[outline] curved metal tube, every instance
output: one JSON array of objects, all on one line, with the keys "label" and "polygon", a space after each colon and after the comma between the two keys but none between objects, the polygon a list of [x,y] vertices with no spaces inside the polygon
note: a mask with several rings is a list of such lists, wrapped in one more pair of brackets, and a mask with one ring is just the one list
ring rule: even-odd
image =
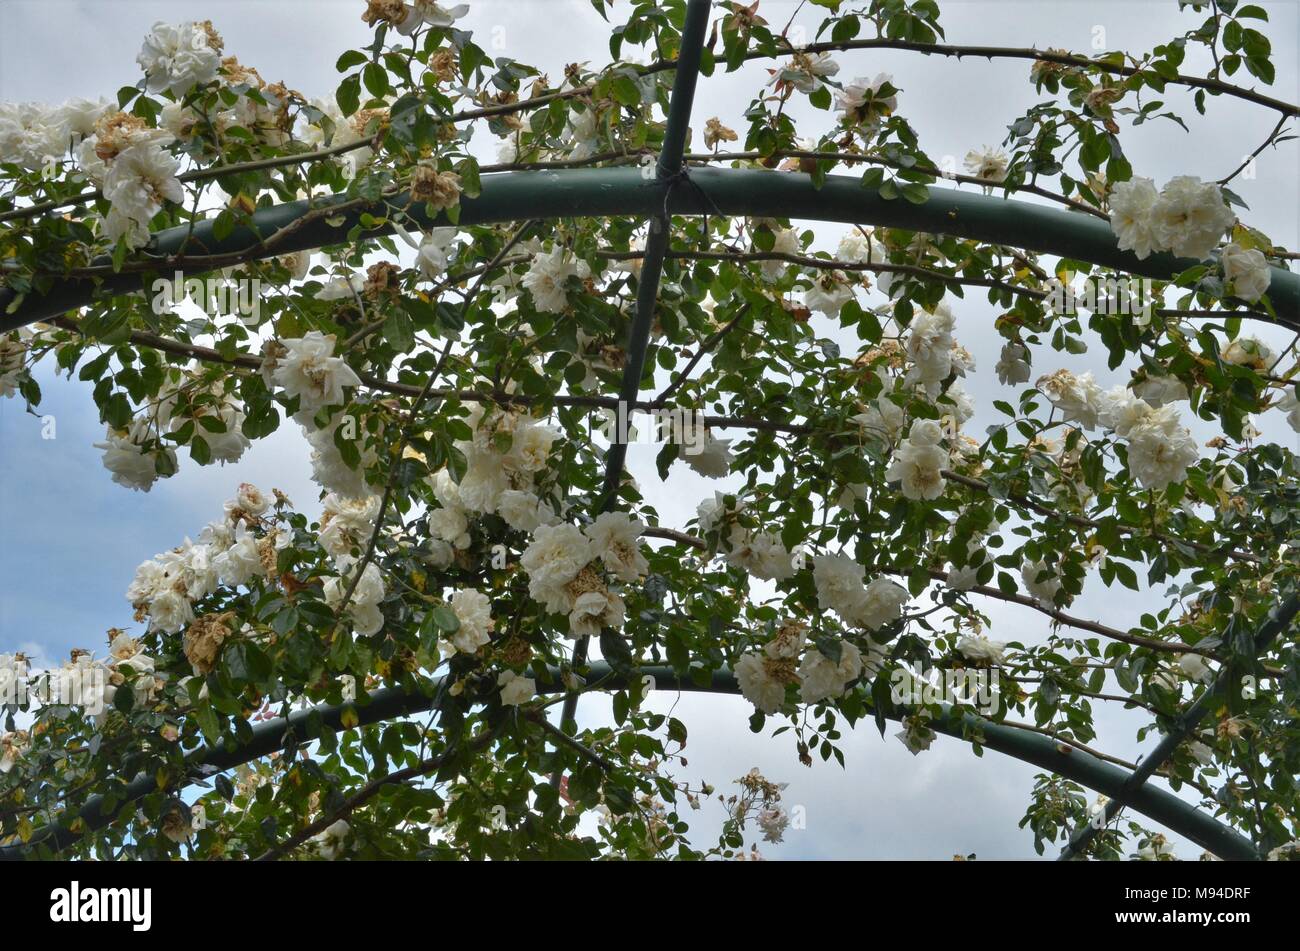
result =
[{"label": "curved metal tube", "polygon": [[[805,174],[749,169],[689,168],[689,181],[648,179],[635,167],[508,172],[485,176],[478,198],[462,198],[459,221],[463,226],[529,219],[628,216],[649,218],[664,214],[780,217],[874,225],[951,235],[1086,261],[1134,275],[1166,279],[1196,263],[1161,252],[1140,261],[1131,253],[1119,250],[1108,223],[1090,216],[1031,203],[936,187],[925,202],[916,205],[900,198],[886,200],[854,176],[828,176],[821,189]],[[261,210],[221,240],[215,238],[212,219],[157,232],[147,251],[159,256],[158,272],[168,278],[176,271],[198,275],[217,266],[199,261],[171,261],[189,237],[187,256],[247,253],[312,210],[309,201],[296,201]],[[90,302],[94,296],[117,295],[142,288],[144,276],[137,272],[58,280],[47,292],[16,300],[13,290],[0,287],[0,332],[65,313]],[[337,216],[318,215],[254,257],[265,257],[342,242],[363,214],[386,215],[382,201],[350,208]],[[1281,323],[1300,330],[1300,275],[1274,267],[1269,295]],[[414,204],[407,213],[422,228],[449,224],[441,215],[431,219]],[[336,195],[316,202],[317,207],[343,204],[347,196]],[[404,193],[389,200],[400,208],[407,202]],[[111,263],[106,256],[95,264]]]},{"label": "curved metal tube", "polygon": [[[1168,791],[1146,785],[1130,790],[1130,773],[1079,749],[1035,733],[998,724],[973,714],[950,712],[929,724],[937,731],[965,741],[968,729],[983,732],[983,745],[1111,796],[1125,795],[1128,806],[1226,860],[1256,860],[1260,857],[1252,843],[1234,830]],[[215,749],[200,748],[187,758],[192,772],[226,770],[282,749],[287,731],[306,738],[308,720],[317,715],[326,730],[342,732],[344,711],[350,709],[362,726],[430,710],[437,688],[427,694],[386,687],[370,695],[365,706],[322,705],[257,725],[250,742],[239,747],[228,739]],[[28,845],[0,847],[0,861],[39,857],[38,846],[56,853],[75,842],[85,833],[106,827],[130,804],[158,790],[156,774],[141,774],[130,783],[111,809],[103,811],[103,797],[93,796],[79,812],[80,833],[59,825]],[[671,667],[639,667],[631,677],[617,674],[604,662],[591,663],[587,679],[614,690],[650,675],[661,688],[697,692],[739,694],[740,690],[733,673],[726,669],[713,673],[707,685],[681,678]],[[538,684],[540,693],[564,692],[559,671],[553,669],[550,684]],[[903,713],[890,713],[889,719],[898,719]]]}]

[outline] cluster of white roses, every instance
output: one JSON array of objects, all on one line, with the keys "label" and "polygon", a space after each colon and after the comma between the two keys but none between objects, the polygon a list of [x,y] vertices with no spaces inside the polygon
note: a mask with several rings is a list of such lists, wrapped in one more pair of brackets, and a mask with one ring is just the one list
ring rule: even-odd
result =
[{"label": "cluster of white roses", "polygon": [[743,502],[722,493],[715,493],[714,498],[704,500],[697,508],[698,524],[701,534],[708,536],[717,531],[726,562],[731,566],[741,569],[762,580],[781,581],[794,576],[796,570],[797,560],[774,533],[755,529],[745,524],[744,514],[746,507]]},{"label": "cluster of white roses", "polygon": [[[346,178],[352,178],[373,159],[375,154],[372,146],[360,144],[374,138],[377,127],[388,118],[388,106],[356,109],[351,115],[345,116],[335,97],[311,99],[312,112],[308,113],[308,121],[299,132],[301,140],[313,149],[353,147],[335,157]],[[454,197],[455,201],[433,202],[436,207],[445,207],[459,200],[459,190],[457,186]],[[443,173],[444,180],[451,173]]]},{"label": "cluster of white roses", "polygon": [[105,196],[110,202],[110,209],[104,220],[103,229],[105,236],[115,242],[123,237],[131,248],[137,248],[149,243],[149,223],[163,208],[166,201],[184,202],[185,194],[177,175],[181,163],[165,148],[166,141],[152,134],[151,140],[132,144],[106,161],[101,187]]},{"label": "cluster of white roses", "polygon": [[[281,389],[285,396],[299,400],[294,418],[302,428],[312,450],[313,479],[327,490],[346,498],[364,498],[372,494],[365,481],[365,469],[376,461],[375,451],[365,444],[354,417],[335,415],[323,426],[317,424],[317,416],[324,408],[341,406],[347,402],[347,389],[358,387],[362,381],[342,357],[334,356],[335,336],[311,330],[304,337],[272,340],[265,347],[261,375],[269,389]],[[361,464],[355,468],[346,463],[335,441],[341,427],[345,427],[341,435],[356,444]]]},{"label": "cluster of white roses", "polygon": [[[838,270],[822,270],[811,280],[811,287],[804,292],[804,303],[809,309],[837,319],[844,305],[854,298],[855,287],[870,285],[864,280],[852,278]],[[852,264],[889,264],[888,251],[875,237],[858,227],[845,235],[837,246],[836,260]],[[892,274],[887,271],[875,274],[875,284],[882,293],[890,295],[895,285]],[[777,242],[793,245],[788,250],[795,252],[799,251],[798,237],[792,229],[780,229],[777,233]],[[764,272],[767,280],[775,280],[780,274],[779,267],[770,273]]]},{"label": "cluster of white roses", "polygon": [[[960,429],[974,414],[974,403],[959,379],[975,369],[974,357],[953,338],[955,319],[949,307],[941,301],[933,311],[921,311],[909,327],[906,342],[901,346],[891,339],[867,356],[873,359],[880,353],[888,358],[875,370],[882,392],[852,420],[865,436],[894,444],[907,422],[907,414],[894,398],[898,396],[920,397],[934,404],[940,419],[913,419],[906,438],[898,441],[885,479],[898,483],[903,494],[910,499],[935,499],[942,495],[946,485],[943,470],[951,464],[953,453],[966,454],[971,448],[970,440],[960,434]],[[900,378],[890,373],[905,368]]]},{"label": "cluster of white roses", "polygon": [[353,592],[346,605],[346,612],[351,619],[356,633],[362,636],[369,637],[377,635],[383,628],[385,621],[380,605],[387,593],[382,573],[374,562],[368,562],[361,568],[361,560],[350,555],[336,557],[335,565],[340,575],[324,580],[323,593],[326,603],[337,612],[342,608],[350,586]]},{"label": "cluster of white roses", "polygon": [[[1175,254],[1200,260],[1207,258],[1236,220],[1217,185],[1203,182],[1192,176],[1174,177],[1158,194],[1152,180],[1139,177],[1114,185],[1110,199],[1112,225],[1121,250],[1132,250],[1140,260],[1154,251],[1171,251]],[[1267,291],[1271,282],[1271,267],[1261,250],[1246,247],[1234,241],[1221,248],[1220,263],[1225,283],[1233,295],[1251,302],[1259,300]]]},{"label": "cluster of white roses", "polygon": [[359,498],[348,498],[332,492],[327,494],[322,503],[323,509],[318,537],[322,548],[335,558],[356,554],[365,548],[372,536],[380,508],[379,496],[371,495]]},{"label": "cluster of white roses", "polygon": [[[271,147],[281,147],[292,139],[294,118],[290,110],[290,100],[300,100],[301,96],[279,83],[267,84],[254,68],[244,66],[233,56],[222,59],[223,41],[209,21],[174,25],[156,23],[137,60],[146,73],[147,88],[154,92],[168,91],[177,98],[164,104],[159,117],[161,126],[178,139],[189,138],[200,124],[222,134],[237,125]],[[221,98],[215,106],[200,110],[182,101],[192,89],[210,84],[219,79],[223,87]],[[319,145],[319,138],[311,140],[312,126],[307,126],[301,137],[310,144]]]},{"label": "cluster of white roses", "polygon": [[974,370],[975,365],[970,353],[958,344],[954,336],[955,316],[946,302],[940,301],[932,311],[921,311],[909,326],[905,350],[909,365],[906,381],[923,387],[933,399],[945,390],[944,384],[953,375],[961,377]]},{"label": "cluster of white roses", "polygon": [[[21,654],[0,654],[0,696],[12,696],[21,679],[26,695],[43,698],[60,705],[83,708],[91,715],[100,716],[113,704],[121,686],[130,681],[134,705],[153,703],[168,679],[166,674],[156,670],[155,660],[146,653],[140,641],[117,628],[108,630],[108,654],[99,660],[89,651],[77,648],[60,668],[35,672],[30,669],[27,658]],[[0,737],[0,773],[9,772],[28,743],[27,733],[19,731]]]},{"label": "cluster of white roses", "polygon": [[1068,421],[1076,422],[1086,431],[1102,425],[1127,442],[1128,469],[1143,487],[1162,489],[1185,478],[1187,469],[1198,460],[1197,446],[1189,431],[1182,426],[1177,410],[1162,401],[1171,398],[1186,398],[1186,390],[1162,385],[1146,387],[1143,391],[1147,398],[1143,399],[1124,387],[1116,387],[1104,393],[1089,372],[1077,375],[1063,369],[1039,379],[1038,386]]},{"label": "cluster of white roses", "polygon": [[[222,131],[235,125],[250,131],[265,143],[279,148],[292,138],[293,119],[287,103],[297,96],[281,84],[267,85],[253,69],[241,66],[234,57],[222,58],[223,41],[210,21],[173,24],[157,22],[144,40],[137,62],[145,73],[145,89],[175,97],[163,105],[158,117],[159,127],[150,127],[142,117],[118,110],[110,101],[75,99],[55,107],[37,103],[0,103],[0,163],[11,162],[32,170],[49,170],[71,154],[82,177],[100,188],[111,207],[102,224],[102,234],[113,242],[123,239],[131,249],[141,247],[149,241],[149,224],[168,201],[183,202],[185,195],[177,174],[181,164],[171,150],[178,139],[188,138],[200,121]],[[193,90],[220,80],[223,85],[223,104],[202,114],[182,101]],[[257,97],[245,94],[255,88]]]},{"label": "cluster of white roses", "polygon": [[[102,681],[99,696],[90,698],[88,705],[95,709],[112,704],[116,698],[118,689],[126,681],[125,674],[128,670],[132,673],[131,686],[135,706],[153,702],[168,679],[166,674],[155,669],[155,660],[145,652],[143,646],[139,640],[118,629],[111,629],[108,656],[102,664],[107,678]],[[86,654],[78,654],[69,665],[96,663]],[[83,703],[89,699],[83,695]]]},{"label": "cluster of white roses", "polygon": [[[450,474],[444,468],[431,477],[430,483],[439,507],[430,511],[427,520],[431,548],[425,560],[436,567],[444,568],[451,564],[456,551],[467,549],[471,544],[470,520],[483,509],[472,508],[470,503],[480,504],[486,501],[509,526],[517,531],[532,532],[540,526],[555,524],[560,518],[550,504],[537,496],[530,485],[524,488],[506,488],[496,493],[485,496],[479,493],[477,484],[471,483],[468,503]],[[524,483],[534,474],[516,467],[517,459],[508,461],[511,468],[507,469],[508,453],[500,466],[507,476]],[[528,421],[525,426],[536,425]]]},{"label": "cluster of white roses", "polygon": [[[130,247],[139,247],[148,242],[150,221],[164,206],[165,201],[182,202],[185,196],[177,175],[181,163],[168,150],[180,133],[179,103],[170,103],[161,118],[164,128],[149,128],[137,117],[105,108],[84,131],[76,152],[79,167],[88,179],[99,185],[112,205],[104,223],[104,234],[114,241],[124,237]],[[222,41],[210,22],[190,22],[174,25],[155,23],[136,60],[145,73],[147,88],[154,93],[166,91],[180,99],[195,87],[216,81],[221,65]]]},{"label": "cluster of white roses", "polygon": [[842,696],[866,669],[870,674],[878,671],[884,652],[872,642],[866,659],[855,644],[845,639],[837,640],[838,658],[827,657],[817,645],[807,645],[808,626],[799,621],[789,621],[777,630],[761,650],[744,653],[735,664],[734,671],[743,696],[764,714],[774,714],[786,705],[786,686],[797,685],[801,702],[811,704]]},{"label": "cluster of white roses", "polygon": [[214,593],[218,585],[243,586],[273,573],[277,555],[290,541],[288,534],[278,531],[264,516],[272,506],[271,501],[255,486],[242,482],[234,499],[226,503],[224,517],[205,526],[196,544],[187,538],[181,546],[153,557],[139,565],[125,595],[135,609],[137,621],[148,620],[150,629],[170,634],[177,633],[194,619],[193,604]]},{"label": "cluster of white roses", "polygon": [[909,597],[906,589],[884,577],[878,577],[864,585],[862,565],[845,554],[825,554],[813,557],[813,575],[819,605],[835,612],[846,625],[874,631],[899,619]]},{"label": "cluster of white roses", "polygon": [[1170,251],[1176,255],[1201,260],[1208,257],[1235,221],[1235,216],[1226,203],[1218,184],[1203,182],[1195,176],[1178,176],[1170,180],[1158,193],[1152,179],[1139,177],[1115,184],[1110,195],[1111,222],[1120,249],[1133,251],[1138,259],[1145,259],[1154,251]]},{"label": "cluster of white roses", "polygon": [[950,463],[950,453],[942,446],[943,430],[934,420],[919,419],[914,421],[909,431],[907,439],[901,442],[895,452],[885,477],[891,482],[898,481],[904,496],[913,499],[937,499],[943,494],[946,483],[941,471]]},{"label": "cluster of white roses", "polygon": [[596,636],[605,627],[617,629],[623,624],[626,608],[621,594],[610,586],[602,571],[617,582],[631,583],[644,576],[649,565],[640,549],[639,539],[646,525],[626,513],[606,511],[582,528],[569,524],[542,525],[534,531],[532,541],[522,554],[521,564],[528,576],[530,596],[541,604],[548,613],[567,615],[571,637]]},{"label": "cluster of white roses", "polygon": [[163,442],[164,435],[189,430],[191,439],[201,438],[208,447],[209,462],[237,463],[252,443],[243,433],[245,415],[241,402],[226,391],[222,383],[201,383],[197,371],[189,371],[179,383],[168,382],[154,400],[122,430],[108,426],[105,440],[93,445],[103,451],[102,463],[113,475],[113,481],[128,488],[148,492],[158,477],[176,472],[176,452]]},{"label": "cluster of white roses", "polygon": [[112,105],[105,100],[72,99],[56,107],[34,102],[0,102],[0,164],[14,164],[33,171],[39,171],[62,158],[74,143],[92,134],[97,121],[112,110]]},{"label": "cluster of white roses", "polygon": [[513,411],[488,410],[476,404],[468,417],[474,438],[455,442],[455,448],[466,457],[466,470],[458,484],[444,468],[429,479],[438,507],[430,511],[427,520],[431,549],[426,559],[437,568],[449,566],[456,551],[470,547],[470,518],[482,514],[496,514],[517,531],[530,532],[557,522],[560,516],[553,505],[538,495],[538,479],[545,470],[557,432],[553,427]]},{"label": "cluster of white roses", "polygon": [[124,236],[131,247],[139,247],[148,241],[148,224],[167,200],[182,201],[185,195],[176,174],[180,163],[165,149],[174,139],[166,130],[149,128],[141,118],[117,110],[107,101],[74,100],[54,108],[35,103],[0,104],[0,162],[12,162],[31,169],[51,168],[72,150],[82,174],[101,189],[111,205],[103,225],[104,234],[113,241]]},{"label": "cluster of white roses", "polygon": [[474,438],[454,444],[466,458],[466,470],[458,485],[460,503],[470,512],[499,514],[518,530],[528,531],[549,518],[533,492],[538,476],[546,470],[557,432],[552,426],[512,411],[489,411],[480,405],[472,408],[469,419]]}]

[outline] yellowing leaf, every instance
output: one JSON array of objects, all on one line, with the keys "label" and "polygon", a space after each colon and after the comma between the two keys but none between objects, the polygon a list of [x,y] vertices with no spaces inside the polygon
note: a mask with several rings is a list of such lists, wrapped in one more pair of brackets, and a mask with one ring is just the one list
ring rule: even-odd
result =
[{"label": "yellowing leaf", "polygon": [[342,725],[346,729],[350,729],[356,727],[359,722],[359,717],[354,706],[349,704],[344,707],[340,717]]}]

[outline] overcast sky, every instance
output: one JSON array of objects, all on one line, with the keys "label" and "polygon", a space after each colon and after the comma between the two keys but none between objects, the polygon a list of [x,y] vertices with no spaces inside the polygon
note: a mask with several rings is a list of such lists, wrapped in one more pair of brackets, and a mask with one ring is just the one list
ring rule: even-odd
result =
[{"label": "overcast sky", "polygon": [[[74,645],[102,651],[105,628],[132,626],[123,594],[137,563],[198,533],[242,481],[283,489],[306,513],[318,512],[305,443],[295,425],[257,443],[236,466],[198,468],[182,453],[181,472],[144,495],[113,485],[92,444],[104,435],[86,384],[56,379],[44,368],[38,376],[45,398],[40,411],[57,419],[57,439],[42,439],[40,423],[11,398],[0,405],[0,652],[23,649],[43,662],[61,662]],[[772,858],[944,858],[974,852],[982,858],[1033,857],[1032,837],[1018,828],[1037,769],[991,752],[978,760],[965,744],[940,737],[929,752],[913,758],[890,732],[883,741],[871,724],[844,738],[847,765],[798,766],[790,737],[755,736],[747,730],[748,704],[737,698],[659,696],[654,701],[690,726],[690,773],[723,789],[753,766],[788,786],[785,804],[806,809],[807,829],[789,831],[785,844],[762,849]],[[61,101],[65,98],[107,96],[140,78],[134,57],[152,22],[210,18],[240,61],[312,97],[330,95],[340,79],[333,66],[340,52],[369,42],[361,0],[278,0],[267,2],[7,0],[0,5],[0,99]],[[935,159],[1002,141],[1006,126],[1036,101],[1025,61],[949,60],[887,50],[840,54],[840,79],[891,71],[906,115]],[[1105,49],[1146,50],[1199,23],[1202,15],[1178,12],[1177,2],[948,1],[941,4],[948,42],[1094,51],[1099,30]],[[1227,98],[1208,100],[1207,117],[1196,117],[1189,90],[1170,87],[1165,101],[1189,119],[1190,135],[1166,121],[1123,132],[1124,147],[1137,173],[1163,182],[1177,173],[1219,179],[1268,135],[1275,113]],[[586,0],[470,0],[471,13],[459,24],[494,54],[540,66],[556,79],[567,62],[606,63],[608,28]],[[1259,158],[1257,178],[1233,185],[1251,207],[1242,217],[1288,248],[1298,244],[1297,150],[1293,141]],[[972,298],[955,304],[958,340],[976,356],[979,370],[965,383],[979,411],[966,428],[976,435],[997,420],[991,400],[1010,397],[993,374],[999,343],[989,305]],[[667,525],[683,526],[698,502],[723,485],[677,466],[665,484],[654,474],[654,447],[632,445],[628,464]],[[693,124],[697,146],[710,115],[741,131],[743,111],[767,75],[762,62],[700,81]],[[1161,595],[1106,588],[1095,578],[1071,611],[1126,628]],[[1297,101],[1296,4],[1267,2],[1278,79],[1269,94]],[[1034,642],[1047,628],[1038,613],[996,602],[989,606],[995,639]],[[1129,759],[1141,753],[1133,732],[1143,719],[1111,709],[1098,713],[1100,747]],[[1109,371],[1096,351],[1079,357],[1036,352],[1035,371],[1092,369],[1104,387],[1128,380],[1127,370]],[[816,136],[833,120],[796,97],[791,111],[805,136]],[[772,23],[785,23],[796,4],[765,0],[759,11]],[[1257,422],[1267,436],[1294,446],[1296,437],[1277,418]],[[593,723],[609,709],[604,698],[587,698],[581,716]],[[718,815],[712,808],[698,822],[696,843],[705,844]],[[818,226],[819,246],[832,250],[842,229]],[[1179,856],[1194,859],[1200,848],[1179,841]],[[1202,72],[1206,63],[1192,55],[1183,71]],[[1284,346],[1286,338],[1266,327],[1259,335]],[[797,19],[812,29],[822,11]],[[482,141],[477,150],[494,156],[494,141]],[[846,350],[860,346],[850,335],[841,335]]]}]

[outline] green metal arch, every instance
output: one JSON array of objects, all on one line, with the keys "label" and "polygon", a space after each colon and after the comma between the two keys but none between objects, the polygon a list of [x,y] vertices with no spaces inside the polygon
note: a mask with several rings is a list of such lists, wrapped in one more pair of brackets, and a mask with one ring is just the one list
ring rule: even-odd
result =
[{"label": "green metal arch", "polygon": [[[1133,788],[1131,774],[1084,751],[1032,732],[998,724],[973,714],[950,710],[929,724],[937,731],[967,741],[967,731],[982,734],[984,746],[1077,782],[1114,798],[1124,796],[1127,805],[1226,860],[1257,860],[1260,854],[1248,839],[1191,804],[1162,789],[1143,784]],[[322,705],[257,725],[249,742],[241,746],[228,739],[215,748],[201,748],[187,758],[192,775],[225,770],[283,749],[286,734],[292,730],[302,741],[310,738],[308,722],[316,718],[330,732],[343,732],[345,708],[355,713],[359,727],[430,710],[438,693],[439,678],[428,693],[387,687],[372,694],[364,706]],[[158,790],[155,774],[141,774],[116,796],[116,804],[105,811],[103,796],[93,796],[79,812],[80,832],[61,825],[28,846],[0,847],[0,860],[17,860],[38,856],[37,846],[57,852],[76,842],[83,834],[108,826],[128,805]],[[651,676],[661,689],[728,694],[740,693],[734,674],[727,668],[713,673],[704,684],[678,675],[671,667],[645,667],[621,675],[603,661],[590,664],[587,680],[613,690]],[[541,693],[563,693],[561,673],[553,668],[549,684],[538,684]],[[907,712],[888,713],[888,719],[898,719]]]},{"label": "green metal arch", "polygon": [[[650,218],[652,224],[621,395],[625,401],[635,397],[673,214],[751,215],[869,224],[952,235],[1082,260],[1133,274],[1166,280],[1197,262],[1161,254],[1142,261],[1118,248],[1109,225],[1094,218],[1020,202],[946,189],[933,191],[924,203],[887,200],[849,176],[834,176],[814,188],[810,177],[750,170],[680,167],[710,4],[707,0],[689,0],[664,144],[653,178],[626,168],[511,173],[488,177],[478,198],[463,200],[458,221],[467,225],[508,220],[627,215]],[[969,729],[980,734],[985,745],[1111,795],[1105,818],[1127,804],[1226,858],[1259,858],[1258,850],[1237,833],[1169,793],[1146,786],[1145,781],[1197,724],[1207,703],[1226,680],[1226,669],[1213,689],[1196,702],[1148,762],[1129,774],[1071,746],[950,709],[931,722],[936,730],[964,739]],[[332,219],[309,213],[321,206],[299,201],[259,211],[247,225],[218,241],[213,219],[155,234],[148,249],[164,272],[201,273],[223,266],[220,255],[270,256],[337,243],[370,211],[388,219],[383,204],[332,196],[320,204],[343,211]],[[60,281],[30,298],[0,287],[0,333],[89,303],[95,296],[139,289],[142,275],[136,273]],[[251,743],[196,752],[193,766],[221,770],[278,749],[295,725],[292,716],[256,729]],[[80,832],[55,827],[41,842],[60,850],[88,830],[108,825],[124,806],[156,789],[154,777],[141,775],[111,810],[98,795],[80,811]],[[389,689],[374,696],[361,715],[362,724],[431,708],[437,690],[416,694]],[[1300,330],[1300,276],[1273,267],[1269,296],[1281,324]],[[727,669],[713,674],[707,685],[681,682],[669,668],[644,668],[636,674],[677,680],[679,688],[739,693],[734,676]],[[626,447],[613,446],[605,481],[604,502],[612,503]],[[329,707],[301,712],[337,730],[343,728],[343,708]],[[1087,843],[1091,828],[1074,832],[1062,857]],[[421,205],[408,211],[422,228],[446,222],[428,218]],[[1289,614],[1272,618],[1274,628],[1285,627],[1297,611],[1294,597],[1285,606]],[[32,847],[0,847],[0,859],[26,857]],[[616,684],[619,676],[600,662],[589,671]],[[269,249],[262,243],[292,224],[295,230]],[[568,696],[562,720],[570,720],[578,693]],[[574,654],[578,664],[587,652],[585,637]],[[1265,644],[1277,633],[1267,625],[1261,634]],[[194,261],[195,250],[211,259]]]},{"label": "green metal arch", "polygon": [[[459,220],[463,226],[529,219],[628,216],[651,218],[662,214],[778,217],[873,225],[946,234],[1076,259],[1140,276],[1166,280],[1196,262],[1161,253],[1139,261],[1131,252],[1121,251],[1108,224],[1091,216],[1022,201],[934,187],[924,203],[885,199],[854,176],[832,175],[818,189],[807,174],[751,169],[689,168],[688,178],[646,178],[638,168],[619,167],[498,173],[484,177],[479,197],[462,199]],[[158,232],[146,252],[157,256],[159,273],[201,274],[230,262],[203,262],[199,255],[234,255],[250,253],[277,231],[299,220],[314,207],[306,200],[258,210],[250,222],[218,240],[211,219]],[[60,278],[45,292],[22,296],[0,287],[0,332],[58,315],[91,302],[95,296],[127,293],[142,288],[140,273],[119,273],[97,278]],[[365,213],[384,215],[382,201],[351,206],[335,217],[316,215],[257,258],[340,243]],[[1274,267],[1269,295],[1280,322],[1300,331],[1300,275]],[[411,219],[422,228],[449,224],[442,215],[430,220],[421,205],[408,208]],[[350,199],[340,194],[316,201],[315,207],[341,205]],[[399,208],[407,202],[404,194],[389,200]],[[189,260],[171,260],[183,249]],[[95,264],[109,265],[107,256]]]}]

